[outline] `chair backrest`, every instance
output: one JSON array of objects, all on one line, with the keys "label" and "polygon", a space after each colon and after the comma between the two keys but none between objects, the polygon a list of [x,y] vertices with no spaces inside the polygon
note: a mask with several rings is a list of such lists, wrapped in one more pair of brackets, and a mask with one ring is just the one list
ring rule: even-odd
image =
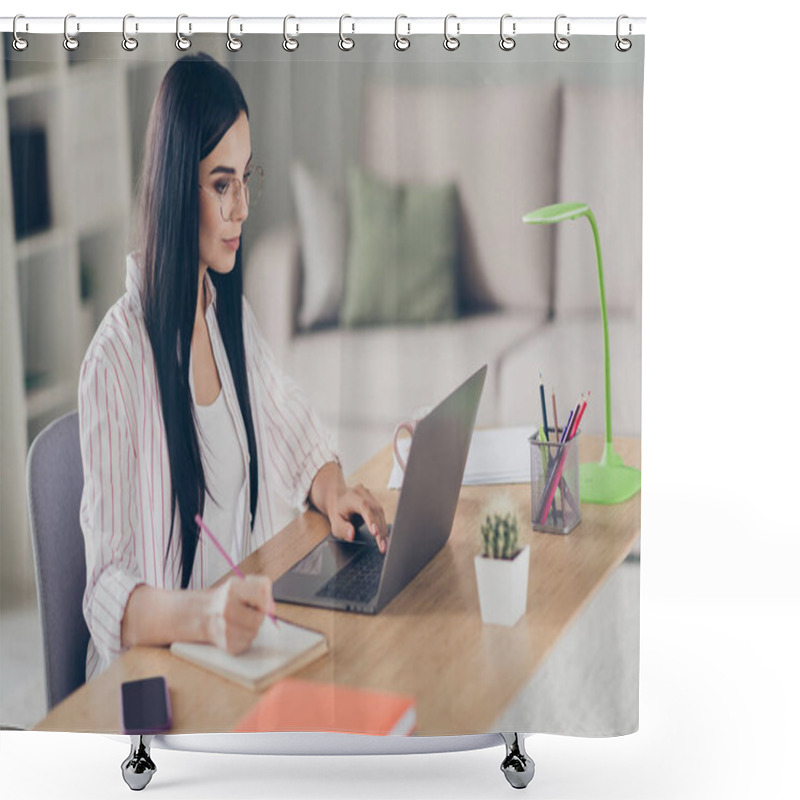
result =
[{"label": "chair backrest", "polygon": [[85,682],[85,661],[90,634],[83,616],[82,603],[86,582],[85,549],[79,514],[83,480],[77,412],[73,412],[53,422],[37,436],[30,448],[27,467],[28,500],[45,664],[45,675],[48,711]]}]

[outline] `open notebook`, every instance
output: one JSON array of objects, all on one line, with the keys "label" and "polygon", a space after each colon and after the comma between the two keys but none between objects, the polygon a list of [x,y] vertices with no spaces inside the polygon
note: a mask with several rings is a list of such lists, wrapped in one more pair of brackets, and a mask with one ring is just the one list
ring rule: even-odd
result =
[{"label": "open notebook", "polygon": [[272,683],[298,670],[327,653],[329,648],[325,634],[279,619],[276,627],[267,617],[249,649],[243,653],[234,655],[211,644],[176,642],[169,647],[173,654],[253,690],[259,692]]}]

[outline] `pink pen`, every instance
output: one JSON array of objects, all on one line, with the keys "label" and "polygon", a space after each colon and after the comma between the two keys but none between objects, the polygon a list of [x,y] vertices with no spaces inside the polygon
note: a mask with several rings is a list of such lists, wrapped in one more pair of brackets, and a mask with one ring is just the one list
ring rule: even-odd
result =
[{"label": "pink pen", "polygon": [[[231,567],[237,576],[244,578],[244,575],[235,564],[205,524],[199,513],[195,517],[195,521],[202,531],[207,535],[223,557]],[[267,611],[268,616],[277,627],[278,624],[276,616]]]}]

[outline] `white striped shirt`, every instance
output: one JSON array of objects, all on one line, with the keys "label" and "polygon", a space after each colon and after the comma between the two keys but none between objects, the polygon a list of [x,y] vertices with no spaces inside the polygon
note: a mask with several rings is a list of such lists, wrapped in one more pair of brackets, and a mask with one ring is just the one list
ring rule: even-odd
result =
[{"label": "white striped shirt", "polygon": [[[171,508],[170,465],[153,353],[144,323],[142,303],[143,274],[132,253],[127,258],[126,292],[105,315],[88,349],[81,368],[78,399],[84,486],[79,514],[85,542],[87,582],[82,609],[91,636],[86,657],[87,681],[106,669],[124,650],[121,642],[121,623],[130,593],[141,583],[164,589],[180,589],[180,521],[177,512],[169,555],[166,551],[170,528]],[[243,328],[246,368],[258,458],[258,506],[251,536],[249,478],[241,553],[246,557],[274,534],[271,508],[275,491],[296,508],[304,506],[316,473],[328,461],[340,462],[332,442],[295,383],[278,370],[249,305],[243,297]],[[211,298],[205,317],[224,397],[232,410],[243,457],[247,463],[248,446],[244,424],[216,316],[216,292],[207,274],[205,287]],[[188,589],[203,589],[203,550],[214,545],[200,537]]]}]

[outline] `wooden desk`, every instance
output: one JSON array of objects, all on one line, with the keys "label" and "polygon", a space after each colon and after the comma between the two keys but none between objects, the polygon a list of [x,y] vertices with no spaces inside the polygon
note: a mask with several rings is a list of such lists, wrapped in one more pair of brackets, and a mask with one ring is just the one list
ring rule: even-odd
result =
[{"label": "wooden desk", "polygon": [[[473,559],[479,551],[479,519],[481,507],[489,495],[501,488],[515,498],[522,521],[530,521],[530,489],[526,485],[462,487],[452,532],[447,544],[405,589],[375,617],[278,603],[278,616],[326,632],[331,648],[329,655],[295,674],[300,678],[411,694],[417,698],[418,736],[484,733],[531,677],[562,632],[629,551],[640,532],[640,494],[617,506],[582,505],[582,523],[567,536],[538,533],[523,524],[519,543],[531,545],[527,614],[512,628],[482,624]],[[171,655],[166,647],[138,647],[130,649],[104,672],[65,699],[36,726],[35,730],[120,733],[119,686],[124,681],[164,674],[170,687],[174,726],[170,733],[227,732],[257,702],[259,695]],[[325,517],[307,511],[240,564],[243,572],[268,574],[274,581],[329,533]],[[384,506],[387,520],[393,520],[399,492],[386,490],[392,462],[391,446],[387,446],[349,479],[369,487]],[[615,439],[615,448],[629,465],[640,465],[640,441]],[[581,440],[581,461],[599,460],[603,439],[585,436]]]}]

